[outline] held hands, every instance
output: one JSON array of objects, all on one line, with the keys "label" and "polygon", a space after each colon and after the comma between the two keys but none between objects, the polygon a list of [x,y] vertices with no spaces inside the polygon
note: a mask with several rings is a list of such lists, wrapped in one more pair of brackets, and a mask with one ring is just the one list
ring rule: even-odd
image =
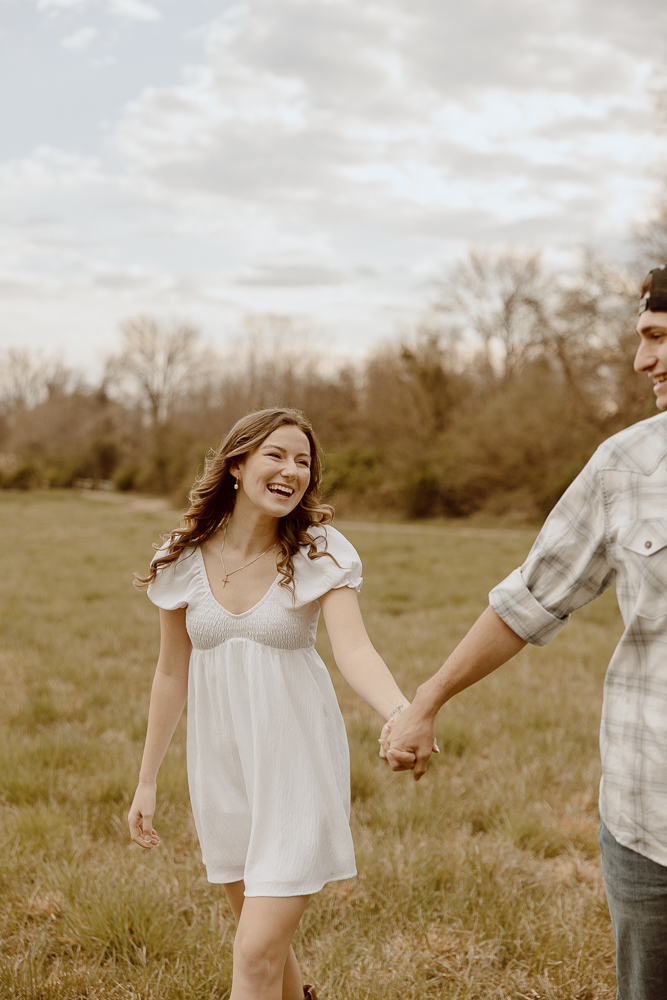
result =
[{"label": "held hands", "polygon": [[140,782],[135,793],[132,805],[128,814],[128,821],[131,839],[141,847],[147,849],[151,849],[159,846],[161,840],[152,825],[156,804],[156,783]]},{"label": "held hands", "polygon": [[400,714],[390,718],[382,728],[380,739],[380,757],[386,760],[394,771],[412,770],[414,780],[419,780],[426,771],[431,754],[440,752],[435,736],[432,718],[423,717],[414,707],[409,707]]}]

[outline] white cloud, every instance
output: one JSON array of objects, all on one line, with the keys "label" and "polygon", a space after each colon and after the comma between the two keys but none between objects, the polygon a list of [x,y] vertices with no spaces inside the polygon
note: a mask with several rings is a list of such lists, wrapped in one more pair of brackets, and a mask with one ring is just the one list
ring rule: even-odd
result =
[{"label": "white cloud", "polygon": [[154,5],[144,2],[144,0],[110,0],[107,7],[107,11],[112,14],[132,20],[148,22],[153,22],[161,20],[162,14]]},{"label": "white cloud", "polygon": [[[31,207],[29,217],[54,222],[58,216],[53,211],[58,209],[66,192],[79,193],[86,190],[96,190],[112,181],[104,172],[98,159],[69,153],[51,146],[44,145],[39,147],[28,157],[0,163],[0,211],[11,214],[11,208]],[[51,206],[50,209],[42,205],[42,201]]]},{"label": "white cloud", "polygon": [[83,26],[71,35],[61,39],[61,45],[65,48],[71,51],[78,52],[85,50],[94,40],[98,34],[98,30],[92,26]]},{"label": "white cloud", "polygon": [[[440,213],[443,235],[448,231],[447,216],[485,211],[490,233],[514,221],[547,220],[543,238],[567,234],[559,219],[577,199],[590,204],[570,238],[579,242],[606,225],[599,202],[612,178],[623,177],[627,196],[616,207],[614,226],[644,192],[643,180],[632,178],[638,144],[656,154],[659,143],[646,137],[649,101],[645,85],[649,59],[639,60],[612,38],[575,39],[566,6],[541,23],[533,5],[511,0],[505,22],[499,15],[489,29],[513,37],[512,60],[503,57],[504,47],[472,30],[482,15],[477,0],[455,20],[435,2],[425,16],[390,0],[385,5],[313,2],[307,6],[286,0],[257,0],[252,4],[238,4],[211,23],[206,40],[207,63],[191,70],[182,85],[148,89],[126,107],[115,132],[114,145],[129,165],[179,198],[211,198],[269,213],[277,230],[329,232],[330,242],[350,244],[360,226],[373,227],[377,238],[405,220],[431,242],[431,217]],[[495,62],[455,76],[449,65],[463,59],[459,47],[468,34]],[[616,77],[588,75],[589,64],[612,66]],[[419,55],[438,49],[438,62],[424,63]],[[568,124],[576,120],[591,127],[571,130]]]},{"label": "white cloud", "polygon": [[81,8],[89,5],[90,0],[37,0],[37,10],[63,10],[75,8]]}]

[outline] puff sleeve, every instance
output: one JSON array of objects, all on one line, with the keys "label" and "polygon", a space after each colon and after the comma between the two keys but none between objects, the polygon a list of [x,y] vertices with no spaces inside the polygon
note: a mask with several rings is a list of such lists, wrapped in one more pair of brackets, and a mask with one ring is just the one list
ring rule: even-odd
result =
[{"label": "puff sleeve", "polygon": [[[191,600],[194,584],[193,576],[196,571],[194,556],[195,552],[194,547],[184,550],[174,562],[159,569],[155,580],[147,589],[147,595],[155,605],[165,610],[172,610],[187,607]],[[167,550],[164,545],[156,554],[153,560]]]},{"label": "puff sleeve", "polygon": [[354,546],[336,529],[329,525],[323,526],[316,525],[310,529],[310,533],[316,543],[318,551],[329,554],[313,559],[309,558],[307,548],[301,549],[294,558],[295,578],[295,606],[300,607],[317,600],[330,590],[345,587],[354,588],[359,594],[362,584],[362,563]]}]

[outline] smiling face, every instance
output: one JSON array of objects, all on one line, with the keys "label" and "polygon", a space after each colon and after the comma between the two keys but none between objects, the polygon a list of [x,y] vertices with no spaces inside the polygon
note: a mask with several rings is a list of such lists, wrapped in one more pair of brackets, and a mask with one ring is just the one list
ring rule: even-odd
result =
[{"label": "smiling face", "polygon": [[667,410],[667,312],[652,312],[647,310],[641,314],[637,326],[637,332],[640,339],[634,362],[634,368],[638,372],[647,374],[653,383],[657,407],[661,410]]},{"label": "smiling face", "polygon": [[298,506],[309,485],[311,476],[311,455],[309,439],[301,429],[294,425],[282,425],[275,430],[233,470],[239,484],[236,503],[242,505],[249,504],[271,517],[283,517]]}]

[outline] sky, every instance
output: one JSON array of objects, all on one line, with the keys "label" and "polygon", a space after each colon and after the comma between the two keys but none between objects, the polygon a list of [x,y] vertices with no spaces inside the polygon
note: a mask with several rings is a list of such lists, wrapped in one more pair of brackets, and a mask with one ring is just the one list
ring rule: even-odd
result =
[{"label": "sky", "polygon": [[540,248],[566,268],[583,246],[621,257],[633,226],[645,219],[660,188],[665,146],[654,95],[665,86],[667,6],[660,0],[253,0],[0,0],[0,296],[0,350],[21,345],[94,373],[116,344],[121,320],[140,313],[195,323],[214,346],[232,343],[248,314],[294,315],[337,352],[353,356],[417,322],[434,297],[434,281],[471,246]]}]

